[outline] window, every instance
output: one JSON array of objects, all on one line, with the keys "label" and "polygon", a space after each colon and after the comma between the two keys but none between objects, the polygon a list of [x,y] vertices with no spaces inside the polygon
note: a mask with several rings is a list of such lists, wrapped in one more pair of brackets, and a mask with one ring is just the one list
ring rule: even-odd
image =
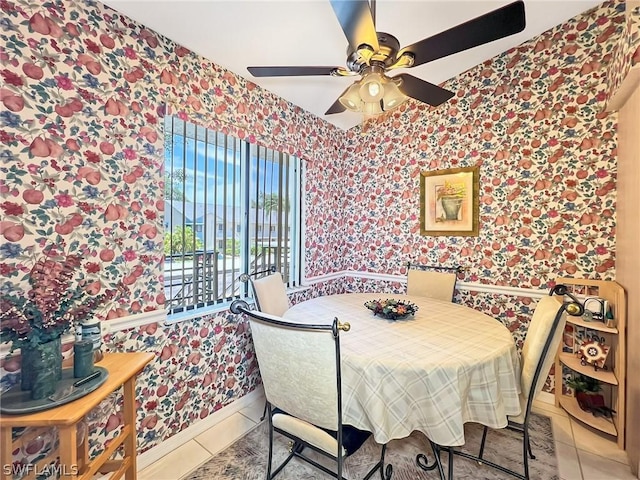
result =
[{"label": "window", "polygon": [[261,272],[273,265],[282,273],[289,286],[299,285],[301,249],[300,242],[301,162],[297,157],[260,146],[172,117],[165,117],[165,202],[164,275],[165,293],[169,314],[216,304],[247,295],[249,286],[237,279],[241,274]]}]

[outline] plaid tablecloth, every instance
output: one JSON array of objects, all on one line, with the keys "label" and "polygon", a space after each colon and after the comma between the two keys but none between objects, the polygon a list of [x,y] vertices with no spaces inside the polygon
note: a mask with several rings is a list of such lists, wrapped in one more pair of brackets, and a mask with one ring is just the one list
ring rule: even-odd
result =
[{"label": "plaid tablecloth", "polygon": [[[344,294],[316,298],[294,306],[283,315],[290,320],[318,323],[329,322],[335,317],[351,324],[350,332],[341,332],[343,403],[343,422],[372,432],[377,443],[408,437],[413,431],[420,431],[433,441],[444,446],[459,446],[465,443],[463,426],[465,422],[476,422],[495,428],[507,426],[507,415],[519,415],[520,370],[518,354],[512,336],[506,327],[498,321],[480,312],[458,304],[414,296],[379,294]],[[386,298],[410,300],[420,308],[413,318],[394,321],[382,319],[363,306],[366,301]]]}]

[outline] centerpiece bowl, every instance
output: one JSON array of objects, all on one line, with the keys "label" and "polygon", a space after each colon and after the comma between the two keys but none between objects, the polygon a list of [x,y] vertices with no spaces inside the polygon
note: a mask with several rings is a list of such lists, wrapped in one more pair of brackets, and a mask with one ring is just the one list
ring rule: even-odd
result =
[{"label": "centerpiece bowl", "polygon": [[418,308],[415,304],[404,300],[386,299],[384,300],[381,299],[377,300],[373,300],[365,302],[364,306],[373,311],[374,315],[387,319],[396,320],[405,318],[410,315],[414,315]]}]

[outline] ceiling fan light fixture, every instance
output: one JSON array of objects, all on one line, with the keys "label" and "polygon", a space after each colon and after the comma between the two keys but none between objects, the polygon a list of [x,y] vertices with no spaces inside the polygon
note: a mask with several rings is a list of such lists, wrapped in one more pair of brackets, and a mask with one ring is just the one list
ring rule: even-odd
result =
[{"label": "ceiling fan light fixture", "polygon": [[362,111],[366,117],[374,116],[380,114],[384,112],[380,101],[375,102],[369,102],[363,103]]},{"label": "ceiling fan light fixture", "polygon": [[345,93],[341,96],[339,100],[342,105],[349,110],[356,112],[362,111],[362,100],[360,97],[359,88],[360,90],[360,82],[356,82],[349,87]]},{"label": "ceiling fan light fixture", "polygon": [[349,87],[339,99],[339,102],[347,109],[354,112],[363,113],[367,116],[374,116],[393,109],[399,106],[409,98],[401,92],[397,84],[397,80],[392,79],[377,71],[369,71],[364,75],[362,79]]},{"label": "ceiling fan light fixture", "polygon": [[360,96],[365,103],[379,102],[383,98],[385,89],[383,85],[383,79],[381,75],[377,73],[370,73],[361,80]]},{"label": "ceiling fan light fixture", "polygon": [[402,93],[394,81],[390,80],[385,86],[385,92],[382,100],[383,102],[383,107],[384,111],[388,111],[395,108],[399,106],[403,103],[408,100],[408,97]]}]

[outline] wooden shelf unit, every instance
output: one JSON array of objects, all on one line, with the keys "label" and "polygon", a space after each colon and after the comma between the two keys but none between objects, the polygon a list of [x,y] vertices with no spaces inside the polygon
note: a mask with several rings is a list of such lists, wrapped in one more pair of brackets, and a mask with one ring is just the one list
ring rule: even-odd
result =
[{"label": "wooden shelf unit", "polygon": [[[619,448],[625,450],[625,389],[626,367],[626,300],[624,288],[615,281],[606,281],[570,278],[557,278],[557,284],[564,284],[580,299],[591,295],[607,300],[614,316],[615,327],[607,327],[603,322],[597,321],[587,322],[578,317],[566,316],[567,325],[572,327],[573,332],[570,336],[566,330],[556,356],[555,371],[556,384],[555,389],[556,406],[562,407],[568,414],[586,424],[610,436],[615,437]],[[591,413],[583,411],[574,396],[564,394],[564,378],[563,371],[566,367],[576,375],[582,375],[593,378],[602,383],[606,394],[607,406],[616,411],[612,418],[597,417]],[[603,338],[610,349],[605,363],[607,370],[600,369],[596,371],[592,365],[582,365],[577,353],[580,346],[576,338],[576,328],[585,329],[589,332],[591,337]]]},{"label": "wooden shelf unit", "polygon": [[[151,353],[137,352],[135,353],[108,353],[98,364],[109,370],[109,376],[104,384],[94,391],[72,402],[50,409],[27,414],[0,414],[0,463],[4,466],[13,464],[12,453],[18,444],[27,440],[38,434],[40,427],[58,427],[59,446],[57,450],[52,448],[46,458],[37,462],[37,466],[32,466],[33,471],[43,468],[46,462],[59,457],[64,480],[90,480],[98,473],[111,473],[109,480],[115,480],[123,477],[127,480],[135,480],[137,467],[135,380],[137,376],[154,357]],[[124,423],[120,432],[96,458],[89,459],[88,433],[85,429],[82,441],[77,442],[77,426],[89,412],[120,386],[123,386],[124,394],[123,411]],[[27,427],[33,431],[24,433],[22,438],[12,439],[12,429],[18,427]],[[13,478],[12,472],[2,467],[0,471],[0,480],[9,480]],[[122,444],[124,448],[124,457],[120,459],[111,459]]]}]

